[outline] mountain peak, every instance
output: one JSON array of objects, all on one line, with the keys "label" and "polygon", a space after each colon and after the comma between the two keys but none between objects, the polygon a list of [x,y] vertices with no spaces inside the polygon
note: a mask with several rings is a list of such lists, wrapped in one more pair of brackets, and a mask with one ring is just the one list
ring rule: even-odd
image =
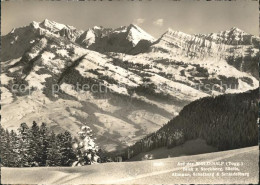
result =
[{"label": "mountain peak", "polygon": [[242,30],[236,27],[233,27],[229,30],[233,31],[237,31],[244,32]]},{"label": "mountain peak", "polygon": [[135,24],[131,23],[128,27],[129,28],[142,29],[140,27]]},{"label": "mountain peak", "polygon": [[151,42],[155,41],[154,37],[153,37],[138,26],[134,24],[130,24],[127,28],[128,36],[127,35],[128,40],[130,40],[132,42],[134,46],[138,44],[137,43],[141,40],[147,40]]},{"label": "mountain peak", "polygon": [[49,19],[44,19],[40,24],[45,26],[46,27],[51,27],[52,26],[60,24],[58,23],[53,21],[47,20]]},{"label": "mountain peak", "polygon": [[236,33],[246,33],[244,31],[236,27],[232,27],[229,31],[228,29],[229,32]]},{"label": "mountain peak", "polygon": [[47,24],[51,22],[53,22],[47,19],[45,19],[41,22],[44,24]]},{"label": "mountain peak", "polygon": [[142,28],[135,24],[131,24],[126,28],[129,30],[134,29],[138,31],[139,32],[145,32],[146,33]]},{"label": "mountain peak", "polygon": [[101,26],[94,26],[93,29],[97,29],[98,30],[102,28]]},{"label": "mountain peak", "polygon": [[50,31],[54,32],[59,31],[63,29],[77,29],[72,26],[69,26],[64,24],[56,23],[58,22],[47,20],[49,19],[44,19],[40,24],[40,26],[49,30]]}]

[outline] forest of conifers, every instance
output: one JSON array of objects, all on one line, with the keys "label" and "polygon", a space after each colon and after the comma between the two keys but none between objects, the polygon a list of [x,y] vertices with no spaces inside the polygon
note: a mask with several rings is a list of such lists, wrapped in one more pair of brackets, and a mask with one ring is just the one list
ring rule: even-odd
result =
[{"label": "forest of conifers", "polygon": [[[90,142],[92,142],[90,131],[85,129],[81,131],[82,135],[78,137],[73,137],[69,131],[65,131],[64,133],[60,133],[56,134],[47,127],[46,123],[42,123],[39,127],[35,120],[30,128],[26,123],[22,123],[17,131],[11,130],[12,131],[6,130],[1,126],[0,127],[1,143],[0,141],[1,161],[1,165],[8,167],[22,167],[45,166],[72,166],[73,164],[78,165],[88,165],[93,163],[102,162],[106,162],[107,158],[101,149],[92,148],[88,146]],[[73,147],[76,143],[77,147]]]}]

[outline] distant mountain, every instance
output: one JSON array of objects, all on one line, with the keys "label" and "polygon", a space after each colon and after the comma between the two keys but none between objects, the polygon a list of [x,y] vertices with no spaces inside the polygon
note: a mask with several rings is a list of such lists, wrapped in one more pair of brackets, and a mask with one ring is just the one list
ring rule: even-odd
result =
[{"label": "distant mountain", "polygon": [[[131,24],[128,26],[123,26],[117,29],[105,28],[96,26],[87,30],[87,31],[78,30],[72,26],[62,24],[46,19],[42,22],[33,22],[28,26],[23,27],[14,29],[8,34],[2,37],[3,46],[5,45],[2,57],[4,61],[8,60],[12,58],[16,58],[22,54],[33,45],[33,41],[44,35],[55,36],[60,36],[78,44],[82,47],[100,52],[106,52],[133,53],[138,53],[142,52],[142,48],[140,46],[148,48],[155,40],[153,37],[136,25]],[[18,46],[24,46],[20,48],[15,48]]]},{"label": "distant mountain", "polygon": [[216,63],[222,61],[226,62],[237,69],[251,74],[258,79],[258,65],[260,40],[259,37],[249,34],[237,28],[231,28],[230,30],[222,31],[217,33],[205,34],[200,34],[192,35],[188,34],[178,31],[174,31],[170,29],[158,40],[156,44],[152,45],[150,48],[150,53],[163,53],[171,56],[170,58],[178,60],[194,61],[194,63],[199,63],[205,65],[210,65],[209,62],[211,61]]},{"label": "distant mountain", "polygon": [[52,21],[45,19],[44,21],[40,23],[36,22],[32,22],[30,25],[18,28],[15,28],[9,33],[7,35],[1,36],[3,46],[1,56],[2,57],[1,61],[6,61],[11,59],[15,59],[22,56],[26,51],[30,49],[33,45],[43,37],[45,36],[50,37],[54,37],[61,36],[69,40],[74,41],[77,37],[83,33],[83,31],[79,31],[75,28],[74,27],[62,24]]},{"label": "distant mountain", "polygon": [[[189,35],[179,32],[169,31],[156,41],[139,27],[132,25],[115,29],[104,28],[96,26],[85,31],[80,31],[73,27],[47,20],[40,23],[34,22],[27,26],[15,29],[8,34],[2,37],[1,69],[2,117],[1,124],[6,128],[15,129],[23,122],[30,123],[34,121],[49,123],[54,131],[58,132],[68,130],[75,135],[83,124],[89,126],[97,136],[97,144],[110,151],[127,147],[148,134],[154,132],[173,117],[177,116],[184,106],[199,98],[226,93],[239,93],[257,88],[259,84],[255,72],[260,49],[256,47],[260,40],[252,35],[252,42],[241,41],[237,44],[225,41],[223,34],[217,33],[222,39],[217,37],[214,42],[209,40],[207,35]],[[94,91],[89,89],[85,90],[83,85],[94,86]],[[79,85],[80,93],[74,88]],[[104,93],[105,88],[108,92]]]},{"label": "distant mountain", "polygon": [[157,154],[161,147],[167,157],[167,151],[163,147],[172,148],[183,144],[184,142],[197,139],[201,139],[205,140],[207,144],[217,148],[220,150],[227,150],[256,145],[258,144],[258,124],[257,126],[258,112],[259,89],[239,94],[228,94],[215,97],[206,97],[195,101],[184,107],[178,116],[169,121],[169,122],[157,131],[140,140],[126,150],[124,158],[130,158],[141,153],[156,150]]},{"label": "distant mountain", "polygon": [[156,40],[150,35],[144,31],[139,27],[135,25],[132,24],[127,27],[125,26],[115,29],[111,29],[100,27],[94,27],[90,29],[89,29],[80,36],[76,41],[78,44],[86,48],[103,53],[107,52],[131,53],[133,49],[135,49],[139,42],[142,41],[146,41],[146,45],[151,45],[151,43]]},{"label": "distant mountain", "polygon": [[76,38],[84,32],[82,31],[78,31],[75,27],[58,23],[53,21],[51,21],[47,19],[46,18],[43,22],[39,23],[34,22],[35,27],[39,27],[47,30],[51,32],[67,38],[70,40],[76,41],[75,40]]}]

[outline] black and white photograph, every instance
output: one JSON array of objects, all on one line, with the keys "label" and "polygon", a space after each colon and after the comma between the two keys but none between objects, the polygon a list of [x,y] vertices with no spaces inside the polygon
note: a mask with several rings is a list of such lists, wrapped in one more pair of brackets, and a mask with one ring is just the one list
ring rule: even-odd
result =
[{"label": "black and white photograph", "polygon": [[259,125],[259,50],[260,46],[259,27],[259,0],[253,0],[130,0],[105,0],[87,1],[62,0],[58,1],[38,0],[11,0],[1,2],[1,121],[0,130],[1,184],[68,184],[72,185],[93,184],[259,184]]}]

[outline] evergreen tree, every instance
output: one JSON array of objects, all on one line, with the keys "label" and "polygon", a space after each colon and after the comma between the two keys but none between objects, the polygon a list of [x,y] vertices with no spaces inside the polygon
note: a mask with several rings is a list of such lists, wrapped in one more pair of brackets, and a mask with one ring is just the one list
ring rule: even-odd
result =
[{"label": "evergreen tree", "polygon": [[0,134],[1,134],[0,136],[1,140],[0,144],[1,160],[1,164],[5,166],[6,166],[7,160],[6,151],[7,153],[7,147],[6,149],[7,145],[7,137],[6,132],[0,124]]},{"label": "evergreen tree", "polygon": [[72,139],[73,141],[71,134],[67,131],[65,131],[65,133],[58,134],[57,138],[58,140],[58,144],[60,147],[60,151],[62,155],[61,160],[61,165],[64,166],[71,166],[74,161],[76,161],[76,155],[73,149],[72,148]]},{"label": "evergreen tree", "polygon": [[95,143],[93,137],[92,130],[87,126],[82,126],[80,131],[78,133],[78,141],[79,142],[75,143],[75,150],[77,158],[77,161],[74,162],[73,166],[82,165],[88,165],[100,161],[100,159],[98,155],[97,156],[98,151],[98,147]]},{"label": "evergreen tree", "polygon": [[11,131],[9,137],[10,135],[10,162],[9,160],[10,164],[9,165],[13,167],[17,167],[21,165],[20,164],[19,158],[20,160],[19,151],[19,142],[17,134],[12,130]]},{"label": "evergreen tree", "polygon": [[39,132],[40,134],[40,154],[39,152],[40,164],[38,165],[42,166],[46,166],[47,156],[47,151],[49,143],[49,129],[48,131],[46,123],[42,123],[42,126],[41,124]]},{"label": "evergreen tree", "polygon": [[3,163],[3,165],[7,167],[11,167],[12,163],[12,159],[11,157],[12,153],[12,149],[11,144],[10,134],[8,130],[6,130],[4,136],[4,140],[2,141],[1,139],[3,150],[2,152],[1,150],[1,159]]},{"label": "evergreen tree", "polygon": [[29,137],[29,148],[28,152],[29,156],[29,162],[30,166],[39,166],[39,165],[41,162],[40,153],[41,155],[41,147],[40,134],[39,127],[35,121],[33,121],[32,128],[31,126]]},{"label": "evergreen tree", "polygon": [[20,167],[26,167],[30,166],[29,163],[29,147],[30,143],[29,138],[30,133],[28,125],[26,123],[22,123],[20,126],[19,130],[18,128],[19,150],[19,161]]},{"label": "evergreen tree", "polygon": [[62,156],[60,149],[60,145],[59,147],[56,136],[54,133],[55,132],[52,132],[49,139],[49,144],[47,150],[47,158],[46,165],[49,166],[61,166],[61,162]]}]

